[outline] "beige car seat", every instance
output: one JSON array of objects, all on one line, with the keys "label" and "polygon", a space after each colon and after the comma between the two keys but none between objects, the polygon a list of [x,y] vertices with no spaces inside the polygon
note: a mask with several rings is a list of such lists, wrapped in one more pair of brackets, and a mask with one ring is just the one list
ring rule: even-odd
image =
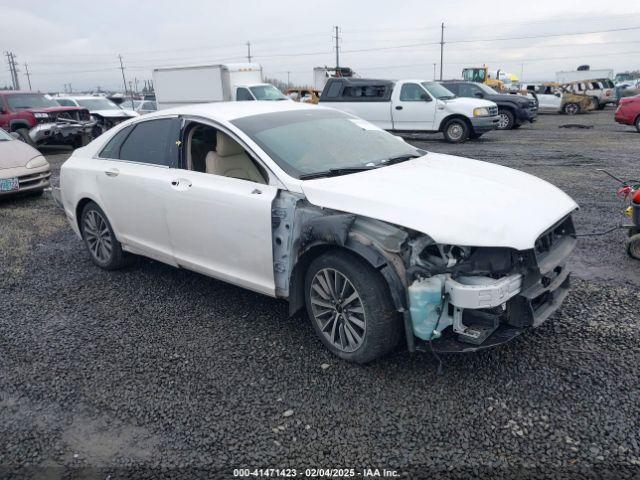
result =
[{"label": "beige car seat", "polygon": [[216,146],[216,151],[210,151],[206,157],[206,173],[252,181],[258,183],[266,183],[259,170],[240,145],[223,132],[217,131]]}]

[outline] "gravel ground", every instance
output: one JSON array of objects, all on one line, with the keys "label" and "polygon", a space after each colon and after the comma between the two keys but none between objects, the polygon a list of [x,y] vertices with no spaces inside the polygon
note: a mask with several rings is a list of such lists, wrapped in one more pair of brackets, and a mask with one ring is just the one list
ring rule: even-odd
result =
[{"label": "gravel ground", "polygon": [[[0,206],[0,478],[232,478],[234,468],[356,468],[356,476],[367,468],[392,469],[404,477],[509,478],[640,478],[640,340],[635,313],[640,310],[639,265],[625,257],[623,232],[582,240],[575,256],[576,282],[562,309],[539,329],[489,352],[445,357],[444,375],[438,377],[432,356],[400,352],[365,367],[344,363],[331,356],[314,336],[310,323],[301,317],[287,319],[286,304],[195,274],[141,258],[124,271],[106,272],[94,267],[62,217],[46,197],[4,200]],[[542,116],[536,124],[511,132],[491,132],[476,142],[450,146],[435,136],[413,141],[428,150],[463,155],[515,167],[547,179],[570,193],[583,207],[576,217],[578,231],[588,232],[616,224],[615,184],[594,169],[606,167],[623,176],[637,175],[638,134],[613,122],[611,109],[578,117]],[[52,149],[46,153],[57,168],[69,153]],[[560,123],[594,125],[590,130],[558,129]]]}]

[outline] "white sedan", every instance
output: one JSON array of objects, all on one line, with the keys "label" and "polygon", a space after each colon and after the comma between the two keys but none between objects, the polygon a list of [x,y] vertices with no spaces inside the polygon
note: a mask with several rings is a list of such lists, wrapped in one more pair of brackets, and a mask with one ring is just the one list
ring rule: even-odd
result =
[{"label": "white sedan", "polygon": [[61,197],[66,215],[94,263],[108,270],[124,266],[128,254],[143,255],[174,266],[189,269],[267,295],[289,300],[291,315],[305,308],[322,343],[338,357],[364,364],[394,349],[402,338],[410,350],[429,348],[441,351],[472,351],[500,344],[543,322],[558,308],[568,290],[570,275],[565,262],[576,241],[571,214],[578,206],[570,197],[549,183],[519,171],[474,160],[426,152],[354,116],[336,110],[292,102],[236,102],[188,106],[147,115],[119,125],[85,147],[77,149],[61,169]]}]

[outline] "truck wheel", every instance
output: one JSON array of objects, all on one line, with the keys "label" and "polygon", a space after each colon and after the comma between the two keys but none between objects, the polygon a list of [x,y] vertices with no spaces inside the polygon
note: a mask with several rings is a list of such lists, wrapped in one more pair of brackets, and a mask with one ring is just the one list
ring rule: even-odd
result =
[{"label": "truck wheel", "polygon": [[21,141],[22,141],[35,148],[36,146],[35,142],[33,141],[29,135],[29,130],[25,128],[21,128],[14,131],[20,136]]},{"label": "truck wheel", "polygon": [[455,118],[448,121],[444,127],[443,132],[444,137],[447,142],[454,143],[461,143],[468,139],[470,133],[470,129],[467,123],[461,119]]},{"label": "truck wheel", "polygon": [[640,260],[640,234],[636,233],[627,239],[626,249],[629,256],[634,259]]},{"label": "truck wheel", "polygon": [[640,116],[636,119],[635,124],[636,129],[640,134]]},{"label": "truck wheel", "polygon": [[500,109],[498,113],[499,119],[497,130],[509,130],[513,128],[515,121],[514,116],[512,112],[508,110]]},{"label": "truck wheel", "polygon": [[401,322],[392,301],[387,284],[381,274],[366,262],[346,252],[333,250],[312,261],[305,275],[305,299],[307,312],[316,333],[327,349],[337,356],[345,360],[363,364],[374,360],[388,353],[397,346],[402,333]]},{"label": "truck wheel", "polygon": [[581,106],[576,103],[567,103],[563,108],[563,112],[566,114],[571,115],[575,115],[579,113],[580,113],[581,108],[579,107]]}]

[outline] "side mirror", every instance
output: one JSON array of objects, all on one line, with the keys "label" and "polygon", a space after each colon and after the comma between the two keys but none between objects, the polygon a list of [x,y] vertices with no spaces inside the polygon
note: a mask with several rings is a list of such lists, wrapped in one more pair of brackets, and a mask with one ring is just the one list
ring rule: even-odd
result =
[{"label": "side mirror", "polygon": [[556,93],[555,96],[559,98],[561,97],[561,93]]},{"label": "side mirror", "polygon": [[481,92],[475,92],[474,95],[475,97],[480,98],[484,98],[484,94]]},{"label": "side mirror", "polygon": [[428,94],[424,93],[421,95],[421,99],[424,101],[428,102],[432,101],[431,97]]},{"label": "side mirror", "polygon": [[20,135],[16,132],[10,132],[10,137],[11,135],[14,139],[19,140],[21,139]]}]

